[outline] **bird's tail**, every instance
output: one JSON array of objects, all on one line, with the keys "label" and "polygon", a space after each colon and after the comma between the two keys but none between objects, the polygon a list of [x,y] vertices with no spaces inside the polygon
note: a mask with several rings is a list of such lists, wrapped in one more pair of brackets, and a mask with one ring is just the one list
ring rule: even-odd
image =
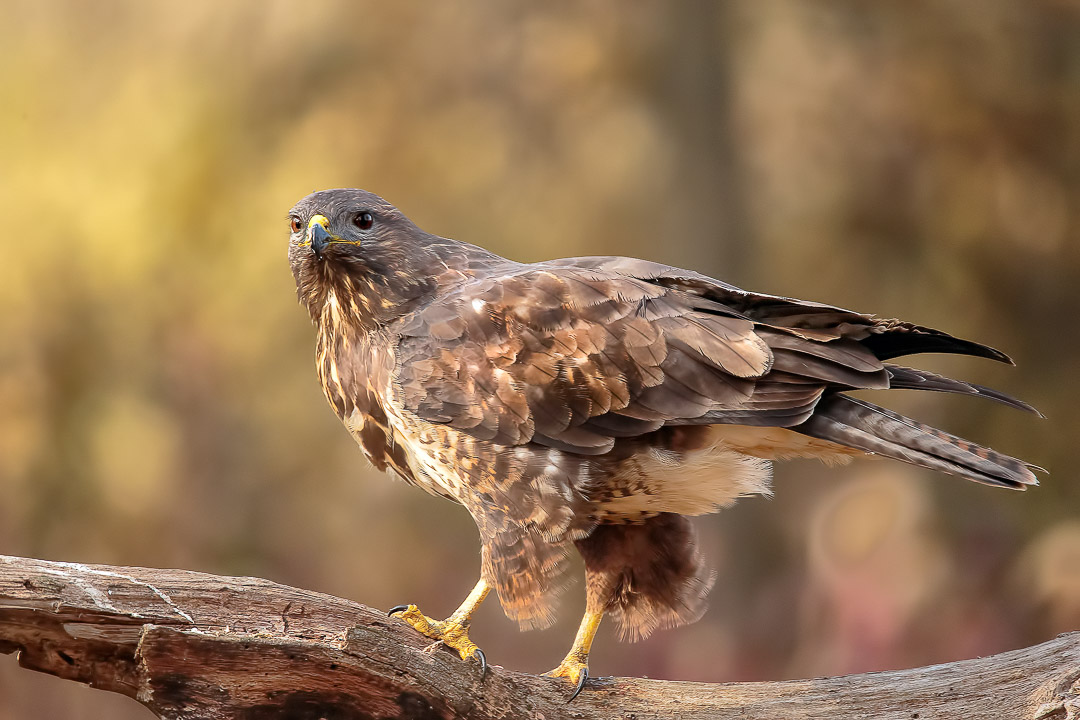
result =
[{"label": "bird's tail", "polygon": [[857,449],[963,477],[985,484],[1022,490],[1039,483],[1031,470],[1042,469],[1017,459],[976,444],[865,401],[840,394],[824,397],[807,421],[791,429],[807,435]]}]

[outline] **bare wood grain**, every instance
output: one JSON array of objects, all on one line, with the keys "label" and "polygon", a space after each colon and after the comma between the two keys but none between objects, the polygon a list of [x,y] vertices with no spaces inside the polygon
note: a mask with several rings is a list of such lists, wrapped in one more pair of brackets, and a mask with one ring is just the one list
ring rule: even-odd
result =
[{"label": "bare wood grain", "polygon": [[425,650],[429,643],[402,623],[358,603],[253,578],[222,577],[187,571],[89,565],[0,556],[0,652],[18,652],[21,666],[128,695],[164,718],[625,718],[855,719],[918,720],[936,719],[1069,720],[1080,718],[1080,633],[1070,633],[1040,645],[985,658],[907,670],[788,682],[709,684],[614,678],[596,680],[571,706],[566,704],[568,689],[564,682],[493,667],[482,680],[476,666],[443,649]]}]

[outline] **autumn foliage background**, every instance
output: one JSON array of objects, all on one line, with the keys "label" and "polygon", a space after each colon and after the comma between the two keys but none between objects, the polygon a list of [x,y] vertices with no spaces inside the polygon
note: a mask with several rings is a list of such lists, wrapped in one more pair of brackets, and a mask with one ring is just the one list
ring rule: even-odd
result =
[{"label": "autumn foliage background", "polygon": [[[285,257],[287,209],[312,189],[358,185],[387,197],[425,228],[526,261],[576,254],[627,254],[690,267],[748,288],[812,299],[934,326],[1002,348],[1020,367],[958,357],[920,357],[922,366],[1005,389],[1041,407],[1047,422],[971,398],[895,392],[884,403],[1051,469],[1042,487],[1024,494],[991,489],[895,463],[867,460],[836,471],[806,461],[777,468],[775,499],[751,499],[697,524],[719,579],[702,622],[626,647],[603,627],[591,671],[706,681],[795,678],[919,665],[999,652],[1080,628],[1080,415],[1076,376],[1080,354],[1080,5],[1069,0],[871,3],[784,0],[674,3],[78,2],[0,0],[0,202],[0,554],[261,576],[382,606],[415,601],[431,615],[446,615],[471,588],[479,565],[476,532],[465,511],[374,472],[324,403],[313,368],[313,330],[296,300]],[[0,658],[0,719],[149,717],[132,701],[24,671],[7,655]],[[494,663],[534,673],[555,666],[570,643],[583,601],[579,584],[553,630],[520,635],[492,600],[477,616],[473,635]]]}]

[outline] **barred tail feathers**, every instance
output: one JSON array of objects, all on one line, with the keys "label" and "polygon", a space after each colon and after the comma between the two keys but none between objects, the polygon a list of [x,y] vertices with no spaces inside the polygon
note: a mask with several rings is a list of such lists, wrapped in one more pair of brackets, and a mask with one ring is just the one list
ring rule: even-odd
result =
[{"label": "barred tail feathers", "polygon": [[1040,468],[950,434],[865,401],[838,394],[823,399],[809,420],[791,429],[804,434],[868,452],[966,478],[984,484],[1021,490],[1039,483],[1031,470]]}]

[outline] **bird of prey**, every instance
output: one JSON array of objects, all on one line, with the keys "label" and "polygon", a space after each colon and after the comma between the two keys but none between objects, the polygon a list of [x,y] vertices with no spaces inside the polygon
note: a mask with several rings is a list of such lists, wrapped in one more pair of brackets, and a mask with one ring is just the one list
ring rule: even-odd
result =
[{"label": "bird of prey", "polygon": [[588,654],[602,615],[610,615],[624,639],[642,639],[654,630],[700,619],[713,578],[703,562],[689,517],[714,512],[745,495],[769,492],[770,460],[811,457],[834,463],[873,453],[995,486],[1018,489],[1037,484],[1031,465],[856,398],[846,391],[903,388],[975,395],[1033,412],[1033,407],[1000,392],[887,361],[916,353],[958,353],[1011,362],[1002,352],[936,330],[821,304],[748,291],[692,271],[627,257],[580,257],[529,264],[514,262],[476,246],[426,233],[388,202],[366,190],[338,189],[312,193],[291,209],[289,258],[300,301],[317,327],[316,365],[327,400],[371,462],[412,484],[465,506],[478,526],[482,548],[480,579],[463,604],[447,620],[433,620],[411,604],[391,610],[411,626],[487,667],[483,654],[468,637],[471,615],[494,587],[506,614],[525,628],[548,626],[568,552],[575,547],[585,563],[587,608],[571,650],[551,675],[568,679],[579,693],[588,676]]}]

